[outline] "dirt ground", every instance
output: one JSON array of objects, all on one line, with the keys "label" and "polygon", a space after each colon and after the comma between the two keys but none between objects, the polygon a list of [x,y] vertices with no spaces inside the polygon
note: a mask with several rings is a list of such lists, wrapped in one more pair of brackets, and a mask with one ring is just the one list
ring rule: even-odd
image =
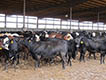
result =
[{"label": "dirt ground", "polygon": [[35,69],[34,68],[34,64],[29,62],[24,62],[24,65],[22,61],[21,60],[21,64],[18,66],[17,67],[16,72],[13,67],[9,67],[9,68],[8,72],[4,71],[3,72],[3,67],[0,66],[0,80],[106,80],[106,64],[104,64],[100,65],[99,58],[96,59],[98,60],[90,59],[90,60],[86,58],[86,62],[85,63],[83,62],[79,62],[78,60],[74,60],[73,59],[71,68],[70,66],[67,66],[65,70],[63,70],[60,63],[56,65],[57,64],[47,65],[41,66],[41,68]]}]

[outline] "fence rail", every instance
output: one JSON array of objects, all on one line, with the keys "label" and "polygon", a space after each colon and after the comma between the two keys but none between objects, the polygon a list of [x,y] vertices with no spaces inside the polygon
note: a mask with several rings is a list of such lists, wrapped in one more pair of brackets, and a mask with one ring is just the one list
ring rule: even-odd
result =
[{"label": "fence rail", "polygon": [[[63,20],[55,18],[46,18],[38,19],[38,17],[30,16],[25,16],[25,28],[28,30],[45,30],[43,29],[50,30],[64,30],[68,31],[73,30],[96,30],[100,31],[98,30],[102,31],[106,30],[106,24],[102,23],[103,22],[95,23],[94,23],[90,21],[86,21],[80,22],[77,20],[70,20],[72,21],[68,20]],[[7,30],[12,31],[22,31],[23,27],[23,16],[19,15],[10,15],[0,14],[0,31],[9,31]]]}]

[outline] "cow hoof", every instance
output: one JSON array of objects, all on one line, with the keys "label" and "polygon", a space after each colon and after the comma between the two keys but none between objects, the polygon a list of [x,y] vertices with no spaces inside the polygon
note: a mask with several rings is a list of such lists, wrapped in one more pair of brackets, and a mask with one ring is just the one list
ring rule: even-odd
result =
[{"label": "cow hoof", "polygon": [[4,67],[3,72],[4,70],[7,74],[8,73],[8,69],[5,69]]},{"label": "cow hoof", "polygon": [[61,67],[63,68],[64,71],[65,69],[65,67]]},{"label": "cow hoof", "polygon": [[99,64],[102,65],[102,63]]}]

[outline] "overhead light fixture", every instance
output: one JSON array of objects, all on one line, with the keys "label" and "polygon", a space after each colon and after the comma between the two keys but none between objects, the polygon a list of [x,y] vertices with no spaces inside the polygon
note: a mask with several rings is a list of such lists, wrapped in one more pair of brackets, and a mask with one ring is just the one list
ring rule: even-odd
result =
[{"label": "overhead light fixture", "polygon": [[68,14],[66,14],[65,17],[68,17]]}]

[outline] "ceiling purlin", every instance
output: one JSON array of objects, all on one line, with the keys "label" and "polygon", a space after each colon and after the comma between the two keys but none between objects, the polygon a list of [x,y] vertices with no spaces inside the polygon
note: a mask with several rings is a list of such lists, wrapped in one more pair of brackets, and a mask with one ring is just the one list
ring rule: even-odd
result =
[{"label": "ceiling purlin", "polygon": [[92,8],[80,10],[76,10],[78,11],[73,10],[73,13],[77,13],[90,12],[96,12],[103,13],[101,12],[106,11],[106,5],[105,7],[101,6],[103,7]]},{"label": "ceiling purlin", "polygon": [[[84,18],[88,20],[91,20],[96,19],[97,21],[98,15],[96,14],[88,14],[90,15],[80,16],[79,19],[83,19]],[[101,19],[105,19],[106,17],[105,13],[103,13],[98,17]]]},{"label": "ceiling purlin", "polygon": [[[67,3],[71,3],[69,4],[71,5],[64,4],[64,3],[60,5],[50,6],[47,7],[49,8],[45,8],[45,7],[41,9],[39,9],[38,11],[34,11],[32,12],[36,14],[35,15],[41,16],[39,15],[47,14],[51,12],[52,15],[52,11],[56,9],[60,9],[65,7],[69,7],[76,6],[76,5],[87,1],[89,0],[66,0]],[[29,15],[29,13],[32,11],[27,11]],[[72,2],[70,2],[70,1],[71,1]]]},{"label": "ceiling purlin", "polygon": [[69,5],[69,7],[74,7],[80,4],[87,2],[89,0],[67,0],[67,2]]},{"label": "ceiling purlin", "polygon": [[61,8],[63,9],[58,9],[54,11],[53,10],[51,15],[51,12],[45,15],[38,16],[41,17],[53,17],[57,16],[62,15],[65,17],[65,15],[69,13],[68,10],[68,8]]}]

